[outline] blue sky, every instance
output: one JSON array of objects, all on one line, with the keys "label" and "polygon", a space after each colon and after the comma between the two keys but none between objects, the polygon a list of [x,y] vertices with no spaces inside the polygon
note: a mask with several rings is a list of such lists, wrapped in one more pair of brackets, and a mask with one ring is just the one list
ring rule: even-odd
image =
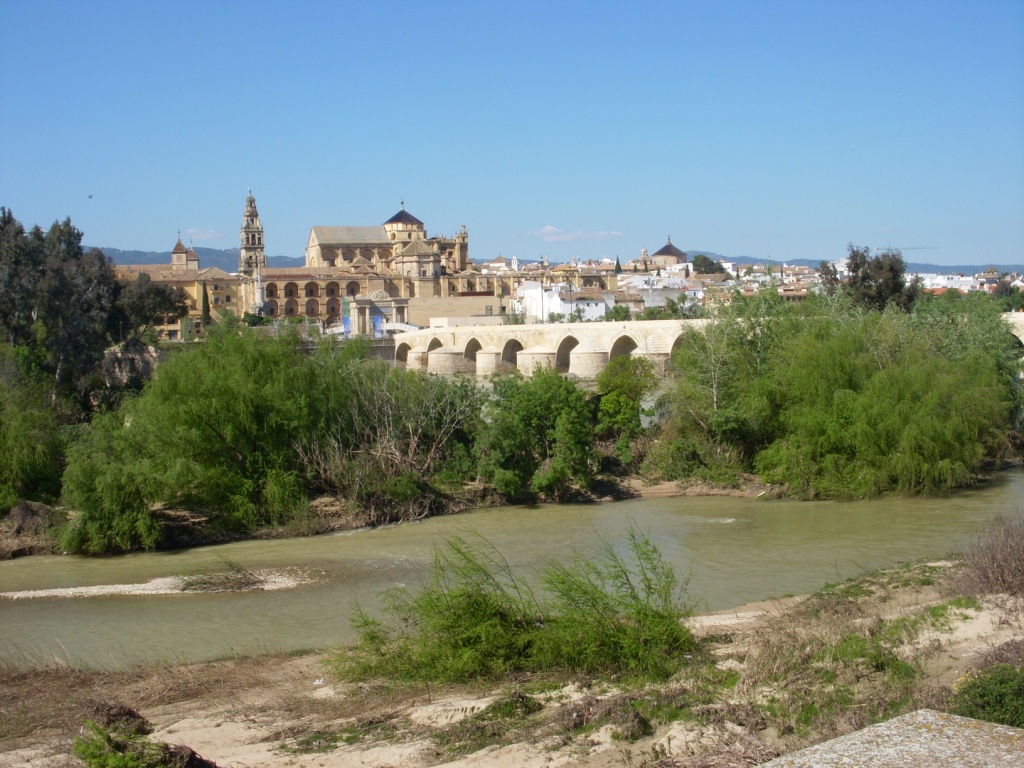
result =
[{"label": "blue sky", "polygon": [[437,235],[468,226],[472,258],[636,257],[644,245],[653,252],[671,238],[680,248],[772,260],[841,258],[848,244],[903,248],[907,260],[940,263],[1008,263],[1024,261],[1024,0],[616,2],[181,2],[0,0],[0,70],[9,93],[0,112],[0,202],[27,226],[69,216],[90,245],[169,251],[179,229],[198,246],[235,247],[248,187],[256,194],[270,255],[301,256],[312,225],[379,225],[404,205]]}]

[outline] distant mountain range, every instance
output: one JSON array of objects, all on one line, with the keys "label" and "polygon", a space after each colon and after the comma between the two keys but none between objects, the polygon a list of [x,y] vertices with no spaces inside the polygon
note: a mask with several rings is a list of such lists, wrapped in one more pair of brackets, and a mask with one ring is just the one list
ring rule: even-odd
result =
[{"label": "distant mountain range", "polygon": [[[237,272],[240,254],[240,248],[216,249],[201,247],[194,247],[201,268],[218,267],[228,273]],[[102,251],[118,265],[155,264],[171,264],[171,252],[155,252],[131,250],[121,250],[116,248],[100,247]],[[301,267],[306,263],[303,257],[268,256],[267,261],[269,267]]]},{"label": "distant mountain range", "polygon": [[[914,273],[961,274],[972,275],[982,272],[990,266],[994,266],[1001,272],[1024,273],[1024,264],[940,265],[924,263],[906,262],[907,272]],[[104,247],[100,249],[117,265],[140,264],[171,264],[171,253],[128,250]],[[237,272],[240,252],[239,248],[219,249],[195,247],[201,268],[218,267],[229,273]],[[305,265],[304,257],[268,256],[267,261],[269,267],[300,267]],[[766,261],[747,257],[732,258],[705,251],[687,251],[690,258],[699,254],[705,255],[715,261],[725,261],[735,263],[762,263]],[[784,263],[796,266],[807,266],[817,268],[821,260],[805,259],[790,259]],[[519,259],[522,264],[530,263],[535,260]]]}]

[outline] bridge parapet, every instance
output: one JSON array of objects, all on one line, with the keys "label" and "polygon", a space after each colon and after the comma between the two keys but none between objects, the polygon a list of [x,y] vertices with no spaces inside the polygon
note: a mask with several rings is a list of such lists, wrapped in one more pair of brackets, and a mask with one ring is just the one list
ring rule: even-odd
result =
[{"label": "bridge parapet", "polygon": [[396,335],[396,364],[445,375],[464,374],[483,376],[505,370],[517,369],[529,376],[537,367],[553,367],[562,372],[585,379],[595,378],[612,358],[624,355],[636,355],[650,358],[659,370],[663,370],[685,328],[705,324],[704,320],[669,320],[665,321],[641,321],[485,326],[461,326],[417,330]]}]

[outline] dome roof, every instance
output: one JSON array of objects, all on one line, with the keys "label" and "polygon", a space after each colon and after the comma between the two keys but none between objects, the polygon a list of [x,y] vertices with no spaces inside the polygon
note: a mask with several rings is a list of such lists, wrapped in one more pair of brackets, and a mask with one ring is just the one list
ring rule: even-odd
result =
[{"label": "dome roof", "polygon": [[385,226],[389,224],[403,224],[416,225],[423,227],[424,223],[417,218],[406,211],[403,206],[401,210],[384,223]]},{"label": "dome roof", "polygon": [[681,258],[685,261],[686,257],[686,253],[672,244],[670,236],[666,245],[654,253],[653,256],[672,256]]}]

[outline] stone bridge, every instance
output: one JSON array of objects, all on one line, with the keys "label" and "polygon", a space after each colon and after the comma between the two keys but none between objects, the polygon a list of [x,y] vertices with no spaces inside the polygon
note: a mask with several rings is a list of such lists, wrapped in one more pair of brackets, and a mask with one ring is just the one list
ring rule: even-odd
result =
[{"label": "stone bridge", "polygon": [[1021,341],[1024,345],[1024,312],[1011,312],[1003,315],[1009,325],[1011,330]]},{"label": "stone bridge", "polygon": [[[538,366],[550,366],[563,373],[586,379],[594,379],[612,358],[624,355],[637,355],[651,359],[658,371],[666,371],[672,353],[687,327],[701,327],[707,320],[666,320],[662,321],[639,321],[514,325],[458,326],[424,329],[398,334],[395,338],[395,364],[439,374],[464,374],[482,376],[516,369],[528,375]],[[1024,313],[1009,313],[1005,316],[1014,334],[1024,342]]]},{"label": "stone bridge", "polygon": [[594,379],[612,358],[624,355],[644,356],[652,360],[658,370],[664,370],[687,325],[703,325],[705,320],[667,320],[663,321],[644,321],[468,326],[433,328],[403,333],[395,336],[395,359],[397,364],[437,374],[474,374],[480,376],[517,369],[528,375],[538,366],[550,366],[563,373],[586,379]]}]

